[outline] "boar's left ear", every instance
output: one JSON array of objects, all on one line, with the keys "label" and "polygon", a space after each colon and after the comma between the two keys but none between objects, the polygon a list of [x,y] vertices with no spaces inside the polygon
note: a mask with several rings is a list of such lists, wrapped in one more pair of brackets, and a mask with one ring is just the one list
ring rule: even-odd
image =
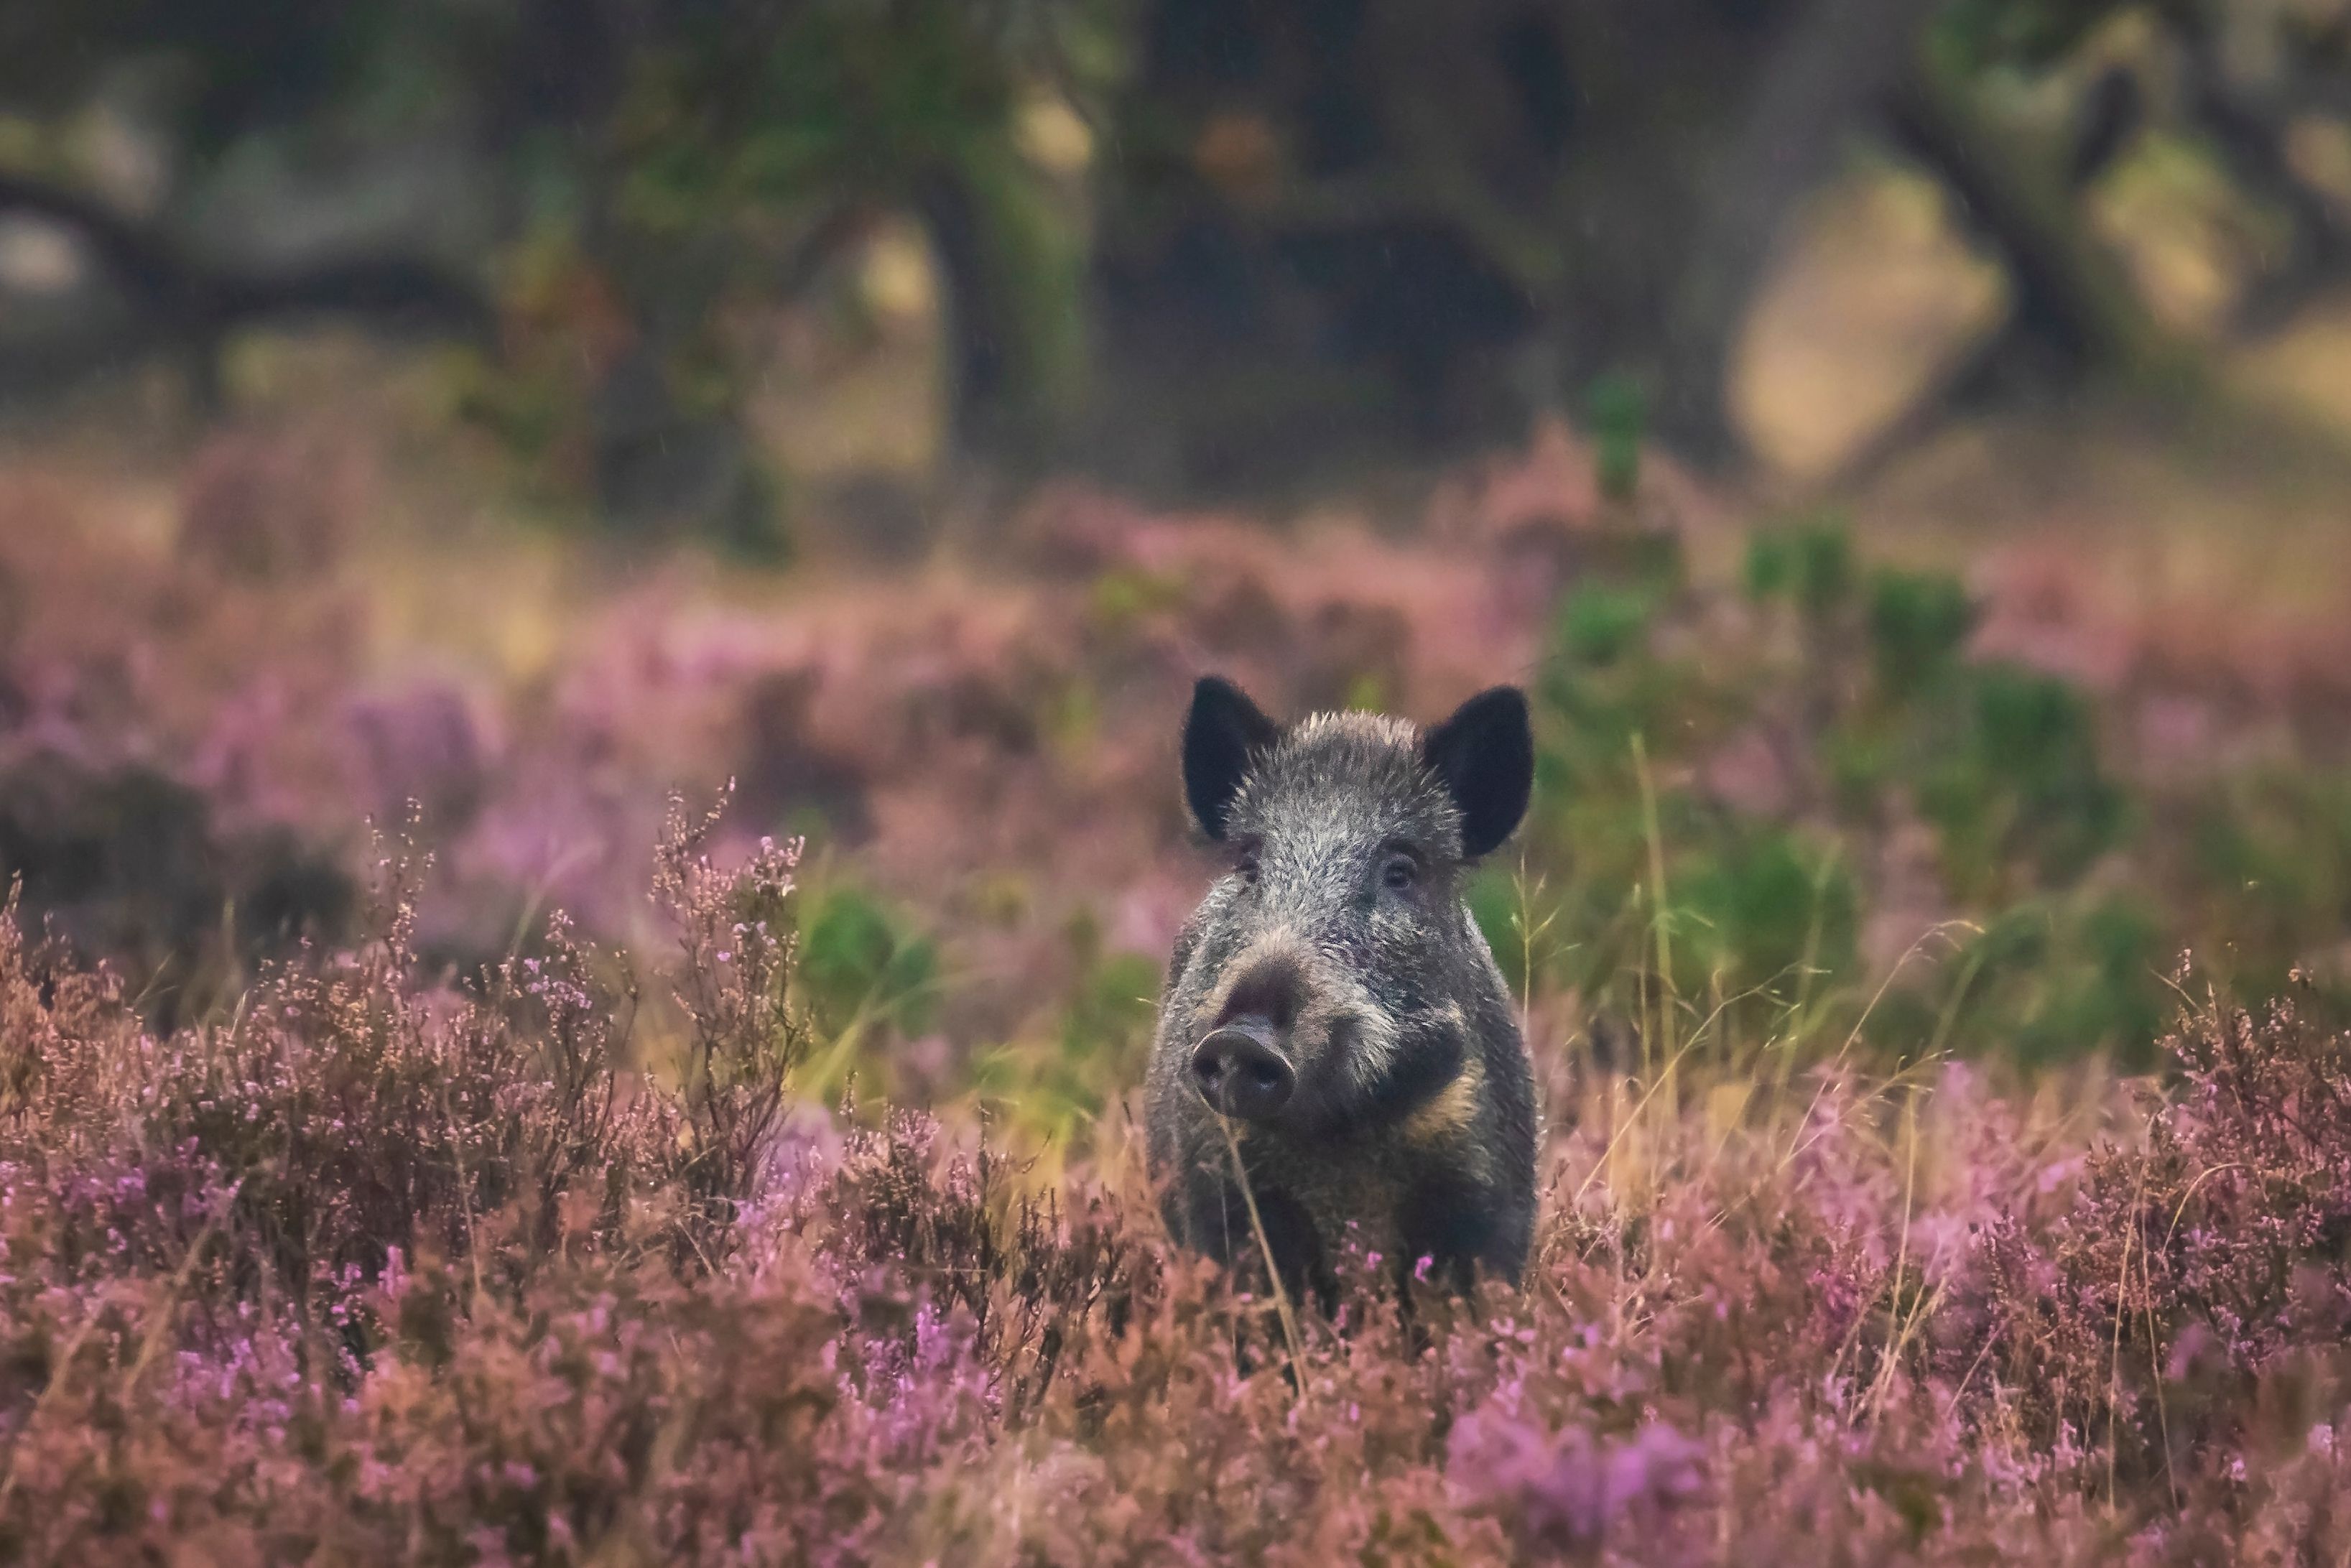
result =
[{"label": "boar's left ear", "polygon": [[1424,758],[1444,784],[1461,814],[1464,856],[1476,859],[1500,845],[1514,831],[1527,809],[1532,783],[1533,754],[1527,702],[1518,688],[1495,687],[1468,699],[1448,719],[1426,734],[1423,747]]},{"label": "boar's left ear", "polygon": [[1223,839],[1230,808],[1258,754],[1271,747],[1279,737],[1280,727],[1261,712],[1238,686],[1219,677],[1209,676],[1199,679],[1184,728],[1182,745],[1184,776],[1188,802],[1203,831],[1213,840]]}]

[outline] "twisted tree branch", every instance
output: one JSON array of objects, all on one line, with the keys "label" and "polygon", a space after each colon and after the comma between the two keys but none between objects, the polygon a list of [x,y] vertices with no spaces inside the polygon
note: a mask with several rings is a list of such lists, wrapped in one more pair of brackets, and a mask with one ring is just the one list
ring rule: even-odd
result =
[{"label": "twisted tree branch", "polygon": [[[216,376],[218,343],[226,333],[266,319],[342,314],[472,340],[487,340],[496,320],[491,302],[474,283],[423,258],[399,256],[347,256],[285,268],[240,270],[213,267],[186,254],[157,225],[141,224],[84,191],[27,175],[0,172],[0,212],[42,218],[73,233],[148,324],[153,342],[186,355],[200,396],[211,396]],[[137,335],[108,334],[91,341],[120,347]]]}]

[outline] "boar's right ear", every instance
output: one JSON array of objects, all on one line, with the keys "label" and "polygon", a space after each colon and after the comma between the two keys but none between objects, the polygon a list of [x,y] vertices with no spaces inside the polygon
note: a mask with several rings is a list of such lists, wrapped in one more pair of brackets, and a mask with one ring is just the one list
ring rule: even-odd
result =
[{"label": "boar's right ear", "polygon": [[1183,731],[1182,747],[1185,785],[1191,810],[1208,838],[1223,839],[1230,808],[1257,754],[1272,746],[1280,730],[1238,686],[1221,678],[1208,675],[1198,680]]},{"label": "boar's right ear", "polygon": [[1453,716],[1425,736],[1423,757],[1443,782],[1462,816],[1463,856],[1474,859],[1499,846],[1514,831],[1529,803],[1532,783],[1533,752],[1527,701],[1518,688],[1495,687],[1468,699]]}]

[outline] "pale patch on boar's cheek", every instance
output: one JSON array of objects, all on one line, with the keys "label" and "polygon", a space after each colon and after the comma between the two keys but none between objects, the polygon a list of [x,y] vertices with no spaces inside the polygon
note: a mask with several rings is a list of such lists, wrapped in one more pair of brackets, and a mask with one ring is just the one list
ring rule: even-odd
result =
[{"label": "pale patch on boar's cheek", "polygon": [[1326,956],[1315,983],[1312,999],[1300,1020],[1296,1038],[1301,1059],[1322,1058],[1358,1092],[1369,1092],[1391,1073],[1401,1042],[1395,1020],[1377,997],[1349,967]]},{"label": "pale patch on boar's cheek", "polygon": [[1365,1009],[1358,1012],[1359,1027],[1349,1046],[1346,1066],[1348,1076],[1357,1091],[1369,1095],[1389,1078],[1394,1069],[1399,1041],[1394,1030],[1374,1011]]},{"label": "pale patch on boar's cheek", "polygon": [[1418,1019],[1412,1029],[1400,1029],[1381,1013],[1381,1038],[1350,1052],[1350,1076],[1356,1090],[1364,1098],[1368,1113],[1393,1124],[1405,1104],[1420,1110],[1426,1100],[1459,1081],[1465,1071],[1466,1019],[1458,1003],[1448,1003]]}]

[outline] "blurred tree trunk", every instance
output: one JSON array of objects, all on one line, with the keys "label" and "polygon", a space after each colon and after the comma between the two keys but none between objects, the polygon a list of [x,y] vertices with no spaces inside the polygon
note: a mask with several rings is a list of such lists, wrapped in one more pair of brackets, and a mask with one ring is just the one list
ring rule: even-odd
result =
[{"label": "blurred tree trunk", "polygon": [[[1311,297],[1315,287],[1342,288],[1352,269],[1326,265],[1327,286],[1288,263],[1303,234],[1325,254],[1349,246],[1393,257],[1400,228],[1419,224],[1447,234],[1514,292],[1549,364],[1541,401],[1568,404],[1600,375],[1628,372],[1652,392],[1657,429],[1687,455],[1709,462],[1737,455],[1725,388],[1732,350],[1782,229],[1854,138],[1879,126],[1937,0],[1692,0],[1630,7],[1607,0],[1471,0],[1441,9],[1407,0],[1370,0],[1358,26],[1333,30],[1315,7],[1290,2],[1189,13],[1186,26],[1207,33],[1186,49],[1182,71],[1149,81],[1160,123],[1181,109],[1203,136],[1238,114],[1270,130],[1277,166],[1255,193],[1210,176],[1193,201],[1234,236],[1227,254],[1248,259],[1252,316],[1307,287],[1299,351],[1363,358],[1370,346],[1360,319]],[[1498,313],[1426,296],[1399,308],[1428,322],[1405,376],[1442,377],[1447,358],[1476,362]],[[1180,191],[1192,172],[1167,160],[1177,145],[1129,166]],[[1364,123],[1350,139],[1331,133],[1336,105]],[[1477,267],[1453,267],[1455,287],[1470,287]],[[1196,246],[1200,220],[1176,235]],[[1246,76],[1221,62],[1251,60]],[[1279,318],[1259,338],[1278,340]]]},{"label": "blurred tree trunk", "polygon": [[1729,384],[1736,343],[1792,214],[1835,170],[1839,156],[1855,136],[1874,125],[1898,87],[1940,0],[1819,0],[1782,36],[1762,65],[1749,104],[1708,173],[1664,337],[1657,422],[1660,432],[1683,453],[1704,462],[1734,456],[1739,446],[1728,413]]},{"label": "blurred tree trunk", "polygon": [[1053,454],[1070,426],[1084,372],[1084,255],[1066,216],[1050,211],[1031,171],[1001,167],[997,160],[980,154],[933,171],[915,184],[914,205],[930,240],[943,280],[950,377],[949,424],[960,455],[1012,475],[1029,473]]}]

